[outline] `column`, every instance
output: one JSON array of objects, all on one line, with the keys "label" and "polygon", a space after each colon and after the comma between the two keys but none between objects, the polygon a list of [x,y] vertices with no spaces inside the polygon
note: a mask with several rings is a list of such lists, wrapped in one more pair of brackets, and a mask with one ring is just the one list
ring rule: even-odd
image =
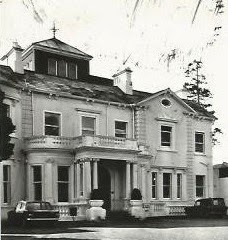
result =
[{"label": "column", "polygon": [[152,174],[150,170],[148,170],[147,173],[147,181],[148,179],[147,183],[148,181],[147,190],[148,195],[147,198],[148,196],[147,202],[150,202],[152,198]]},{"label": "column", "polygon": [[86,190],[85,195],[86,198],[90,198],[91,188],[91,167],[90,163],[91,159],[86,159],[85,164],[84,162],[85,170],[85,179],[84,183],[85,187]]},{"label": "column", "polygon": [[171,198],[174,200],[178,199],[177,198],[177,173],[175,168],[174,171],[172,175],[172,191]]},{"label": "column", "polygon": [[31,167],[29,163],[28,164],[28,160],[26,160],[27,164],[26,165],[26,173],[27,177],[26,182],[27,180],[26,193],[26,199],[31,200],[32,200],[32,189],[31,174]]},{"label": "column", "polygon": [[159,169],[157,177],[157,192],[158,200],[162,200],[163,196],[163,178],[162,169]]},{"label": "column", "polygon": [[86,173],[85,162],[82,162],[83,170],[83,197],[86,197],[86,189],[87,191],[86,186]]},{"label": "column", "polygon": [[126,197],[127,199],[130,198],[130,162],[128,161],[126,161]]},{"label": "column", "polygon": [[44,166],[44,192],[44,199],[52,203],[54,202],[53,191],[53,166],[54,160],[52,159],[47,159]]},{"label": "column", "polygon": [[134,162],[133,165],[133,188],[138,188],[138,168],[137,163]]},{"label": "column", "polygon": [[146,175],[144,166],[141,166],[142,178],[142,190],[141,188],[142,192],[142,196],[145,203],[146,195],[146,191],[145,187],[146,183]]},{"label": "column", "polygon": [[185,170],[182,175],[182,190],[181,188],[182,192],[182,200],[185,201],[187,200],[187,181],[186,170]]},{"label": "column", "polygon": [[93,166],[93,189],[98,189],[98,172],[97,163],[99,160],[98,159],[94,159]]},{"label": "column", "polygon": [[75,169],[74,162],[73,160],[69,170],[70,174],[69,173],[70,185],[69,200],[68,200],[69,202],[73,202],[75,194],[74,179]]},{"label": "column", "polygon": [[76,198],[79,198],[80,196],[80,164],[78,160],[76,163]]}]

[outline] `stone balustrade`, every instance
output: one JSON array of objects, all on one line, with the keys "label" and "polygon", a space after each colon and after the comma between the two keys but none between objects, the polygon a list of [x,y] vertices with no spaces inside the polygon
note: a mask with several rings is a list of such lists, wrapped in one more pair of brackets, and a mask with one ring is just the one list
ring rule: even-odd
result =
[{"label": "stone balustrade", "polygon": [[168,205],[169,211],[169,215],[174,216],[183,216],[187,215],[185,214],[185,210],[186,204],[185,206],[181,205],[170,205],[169,207]]},{"label": "stone balustrade", "polygon": [[72,150],[76,148],[85,147],[111,148],[112,149],[134,150],[138,151],[137,141],[133,139],[129,139],[113,137],[102,136],[98,135],[94,136],[86,135],[82,135],[84,136],[75,137],[69,138],[71,137],[49,136],[34,136],[30,138],[26,138],[25,141],[26,149],[67,149]]},{"label": "stone balustrade", "polygon": [[[85,220],[85,212],[88,207],[88,204],[86,200],[84,203],[76,202],[78,203],[63,203],[53,204],[54,209],[59,210],[60,216],[60,221],[74,221]],[[71,215],[71,210],[69,210],[73,208],[76,210],[76,214]],[[75,214],[75,211],[74,212]]]}]

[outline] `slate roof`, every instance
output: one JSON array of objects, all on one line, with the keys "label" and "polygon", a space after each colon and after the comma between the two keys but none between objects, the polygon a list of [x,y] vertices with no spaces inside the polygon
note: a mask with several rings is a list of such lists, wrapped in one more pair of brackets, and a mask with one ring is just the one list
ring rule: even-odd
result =
[{"label": "slate roof", "polygon": [[35,42],[31,45],[34,46],[39,46],[57,50],[61,52],[65,52],[72,53],[78,55],[80,55],[84,57],[92,59],[92,56],[87,54],[76,48],[70,45],[63,42],[56,38],[52,38],[50,39],[44,40],[37,42]]},{"label": "slate roof", "polygon": [[205,118],[205,116],[211,118],[216,119],[216,118],[213,114],[209,112],[203,107],[197,103],[193,101],[185,99],[182,99],[182,100],[197,112],[200,116],[204,116]]},{"label": "slate roof", "polygon": [[[89,75],[87,79],[77,80],[70,80],[66,78],[62,78],[43,74],[38,74],[32,71],[25,70],[25,74],[20,74],[14,73],[10,67],[2,65],[0,65],[0,84],[4,84],[6,85],[23,89],[28,88],[35,91],[44,92],[70,97],[75,96],[83,97],[87,98],[119,103],[124,104],[132,104],[137,103],[154,95],[159,92],[151,93],[134,90],[132,95],[125,94],[124,92],[117,87],[113,85],[113,80],[105,78]],[[213,115],[196,103],[189,100],[183,99],[185,103],[189,105],[192,108],[201,116],[212,118],[216,118]]]}]

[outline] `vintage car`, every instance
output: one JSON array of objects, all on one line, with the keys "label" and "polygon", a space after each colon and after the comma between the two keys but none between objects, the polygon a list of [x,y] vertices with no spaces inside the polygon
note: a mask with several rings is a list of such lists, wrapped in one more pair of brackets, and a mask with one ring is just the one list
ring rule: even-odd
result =
[{"label": "vintage car", "polygon": [[25,225],[29,222],[39,221],[43,221],[47,222],[48,221],[53,222],[57,222],[59,219],[59,212],[58,210],[54,210],[52,206],[49,202],[41,201],[19,201],[16,206],[14,210],[8,212],[8,221],[10,224],[21,225]]},{"label": "vintage car", "polygon": [[224,199],[222,198],[206,198],[202,199],[196,200],[194,206],[185,207],[185,212],[187,216],[194,217],[200,217],[217,216],[221,216],[221,217],[225,216],[227,212],[227,208],[225,205]]}]

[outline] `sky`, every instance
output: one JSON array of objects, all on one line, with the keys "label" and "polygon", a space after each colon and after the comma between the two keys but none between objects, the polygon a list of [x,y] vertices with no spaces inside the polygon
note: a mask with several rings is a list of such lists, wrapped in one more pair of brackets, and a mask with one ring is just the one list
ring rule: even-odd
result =
[{"label": "sky", "polygon": [[[212,104],[218,118],[214,126],[221,128],[223,133],[219,138],[220,143],[213,148],[214,156],[214,164],[221,163],[228,160],[228,125],[226,121],[228,117],[228,107],[223,106],[227,95],[227,82],[226,75],[228,51],[228,0],[0,0],[0,56],[3,56],[12,47],[12,43],[16,41],[24,48],[28,47],[31,43],[53,37],[51,29],[54,21],[58,30],[55,37],[93,56],[93,60],[90,62],[91,74],[109,78],[118,71],[130,66],[133,71],[132,76],[134,89],[150,92],[155,92],[169,87],[174,91],[181,89],[184,83],[188,80],[185,76],[187,65],[194,60],[200,60],[203,64],[201,71],[207,77],[208,87],[213,94]],[[217,7],[222,4],[222,9]]]}]

